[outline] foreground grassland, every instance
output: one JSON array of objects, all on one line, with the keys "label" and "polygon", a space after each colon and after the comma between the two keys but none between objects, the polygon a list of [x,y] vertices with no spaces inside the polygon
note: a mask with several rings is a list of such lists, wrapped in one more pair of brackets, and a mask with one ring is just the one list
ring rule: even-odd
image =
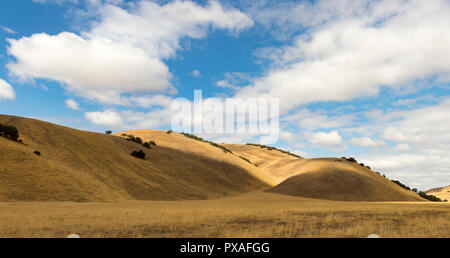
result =
[{"label": "foreground grassland", "polygon": [[239,196],[213,200],[193,201],[135,201],[104,203],[26,203],[20,202],[0,203],[0,237],[64,237],[72,233],[78,234],[82,237],[288,237],[364,237],[375,232],[383,237],[450,237],[450,204],[446,203],[417,202],[405,203],[336,202],[292,197],[269,193],[258,192]]}]

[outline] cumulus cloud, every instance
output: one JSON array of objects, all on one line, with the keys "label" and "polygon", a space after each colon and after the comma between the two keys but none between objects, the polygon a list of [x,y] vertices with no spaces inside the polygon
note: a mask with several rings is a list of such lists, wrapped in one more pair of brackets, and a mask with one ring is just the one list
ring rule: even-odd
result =
[{"label": "cumulus cloud", "polygon": [[140,95],[144,93],[160,92],[171,93],[177,92],[170,82],[172,75],[162,59],[173,57],[178,49],[182,48],[180,41],[185,38],[200,38],[205,37],[210,27],[237,32],[254,25],[252,20],[238,10],[230,9],[225,9],[216,1],[210,1],[205,7],[190,1],[175,1],[162,5],[147,1],[141,1],[129,5],[128,10],[112,4],[100,3],[93,5],[98,16],[98,21],[92,23],[91,29],[77,34],[69,32],[62,32],[56,35],[49,35],[44,33],[36,34],[18,39],[9,39],[8,53],[17,60],[8,64],[9,70],[22,80],[32,80],[38,78],[54,80],[63,84],[67,89],[76,94],[105,103],[122,105],[129,104],[129,99],[125,98],[122,94]]},{"label": "cumulus cloud", "polygon": [[376,96],[381,87],[399,88],[419,80],[425,80],[435,75],[444,80],[450,78],[450,35],[447,31],[450,25],[450,3],[444,0],[430,1],[413,0],[407,1],[393,1],[389,0],[375,1],[342,1],[319,1],[315,5],[304,4],[297,13],[299,25],[304,27],[306,32],[298,36],[291,45],[273,51],[268,57],[272,58],[273,67],[263,76],[250,85],[239,91],[238,95],[277,97],[281,99],[282,109],[286,111],[300,105],[320,101],[344,101],[363,96]]},{"label": "cumulus cloud", "polygon": [[374,147],[385,146],[386,144],[384,141],[380,140],[376,140],[372,139],[369,137],[363,137],[359,138],[352,138],[350,141],[350,143],[356,146],[367,147]]},{"label": "cumulus cloud", "polygon": [[195,77],[200,77],[201,75],[200,71],[199,70],[196,70],[192,71],[191,75]]},{"label": "cumulus cloud", "polygon": [[146,112],[138,112],[130,110],[109,110],[93,112],[85,112],[85,118],[91,122],[98,125],[109,127],[112,129],[120,130],[143,129],[155,128],[159,128],[170,125],[173,112],[169,109],[161,108]]},{"label": "cumulus cloud", "polygon": [[5,99],[14,100],[15,98],[15,93],[13,88],[10,84],[5,81],[1,79],[0,80],[0,100]]},{"label": "cumulus cloud", "polygon": [[322,132],[310,133],[307,138],[310,143],[316,144],[320,146],[335,148],[338,148],[343,147],[343,142],[342,138],[337,131],[332,131],[328,133],[326,132]]},{"label": "cumulus cloud", "polygon": [[71,99],[67,99],[65,102],[66,106],[67,107],[74,110],[80,110],[79,105],[75,100]]},{"label": "cumulus cloud", "polygon": [[[450,99],[447,98],[435,105],[429,105],[408,110],[396,110],[380,112],[372,112],[371,118],[366,124],[354,131],[361,133],[370,133],[392,143],[393,148],[385,148],[382,152],[378,151],[374,151],[369,154],[362,154],[361,160],[375,169],[387,174],[389,177],[399,179],[410,185],[424,189],[450,184],[450,159],[447,151],[450,147],[450,111]],[[379,119],[384,116],[386,119]]]},{"label": "cumulus cloud", "polygon": [[98,125],[106,126],[110,126],[115,128],[119,128],[123,126],[123,120],[121,116],[116,112],[111,110],[106,110],[108,111],[98,112],[89,112],[85,113],[85,118],[91,122]]}]

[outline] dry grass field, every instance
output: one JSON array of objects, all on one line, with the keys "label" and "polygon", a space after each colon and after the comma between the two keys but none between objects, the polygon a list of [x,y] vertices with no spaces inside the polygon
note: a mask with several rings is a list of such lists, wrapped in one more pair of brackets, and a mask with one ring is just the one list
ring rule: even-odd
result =
[{"label": "dry grass field", "polygon": [[[0,123],[17,126],[23,144],[0,137],[0,237],[65,237],[70,234],[78,234],[83,237],[364,237],[373,233],[386,237],[450,237],[450,205],[446,203],[432,203],[402,188],[367,168],[340,158],[303,159],[278,151],[247,145],[215,145],[179,134],[153,130],[137,130],[124,132],[157,143],[149,149],[128,140],[120,133],[109,135],[77,130],[32,119],[0,115]],[[137,159],[129,154],[135,150],[144,150],[146,159]],[[33,154],[37,150],[41,152],[40,156]],[[224,151],[223,146],[233,152]]]},{"label": "dry grass field", "polygon": [[383,237],[450,237],[450,203],[415,202],[411,203],[339,202],[310,199],[258,192],[235,197],[230,197],[214,200],[184,201],[134,201],[103,203],[70,203],[66,202],[52,203],[0,203],[0,237],[64,237],[73,233],[78,234],[82,237],[190,237],[357,237],[366,237],[370,234],[376,233]]}]

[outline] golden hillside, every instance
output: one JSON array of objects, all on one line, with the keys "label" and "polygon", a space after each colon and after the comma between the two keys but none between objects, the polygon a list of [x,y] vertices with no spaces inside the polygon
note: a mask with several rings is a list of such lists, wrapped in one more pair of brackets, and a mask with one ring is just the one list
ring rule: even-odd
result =
[{"label": "golden hillside", "polygon": [[277,181],[277,185],[267,191],[271,192],[289,195],[312,198],[345,201],[425,201],[415,193],[406,190],[393,183],[389,180],[367,168],[340,158],[329,158],[309,159],[297,158],[279,151],[251,145],[246,145],[226,144],[225,146],[235,153],[246,157],[265,173],[269,174]]},{"label": "golden hillside", "polygon": [[[170,134],[154,131],[154,139],[158,145],[147,149],[138,144],[116,136],[82,131],[32,119],[0,115],[0,123],[17,126],[24,144],[19,143],[0,137],[0,201],[102,201],[125,200],[172,200],[217,198],[267,188],[267,185],[255,177],[255,167],[233,155],[226,153],[215,147],[174,133]],[[135,150],[143,150],[146,154],[146,160],[137,159],[129,154]],[[35,150],[41,151],[41,157],[34,154]],[[176,142],[177,148],[171,147],[170,142]],[[202,156],[201,153],[210,153]]]},{"label": "golden hillside", "polygon": [[[227,144],[221,145],[233,152],[227,152],[220,146],[215,146],[207,142],[190,138],[178,133],[153,130],[135,130],[109,135],[82,131],[32,119],[9,116],[0,116],[0,123],[18,127],[23,144],[0,137],[0,201],[105,201],[128,200],[173,200],[210,199],[263,190],[290,195],[322,199],[353,201],[408,201],[423,200],[414,193],[405,190],[381,176],[366,168],[342,159],[305,159],[292,156],[277,150],[271,150],[256,146]],[[144,141],[153,141],[157,144],[148,149],[137,143],[129,141],[123,134],[138,136]],[[137,159],[129,154],[136,150],[143,150],[146,154],[145,160]],[[41,156],[33,154],[35,150],[40,151]]]},{"label": "golden hillside", "polygon": [[431,189],[425,192],[428,194],[433,195],[441,199],[442,200],[446,200],[450,201],[450,184],[449,186],[437,188]]}]

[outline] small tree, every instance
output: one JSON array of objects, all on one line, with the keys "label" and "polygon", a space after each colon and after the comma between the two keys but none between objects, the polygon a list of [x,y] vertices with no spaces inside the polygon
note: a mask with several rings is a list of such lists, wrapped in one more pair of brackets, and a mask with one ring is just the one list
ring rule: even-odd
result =
[{"label": "small tree", "polygon": [[1,136],[5,137],[14,141],[17,141],[19,137],[19,132],[17,128],[13,126],[5,125],[0,124],[0,136]]},{"label": "small tree", "polygon": [[41,155],[40,151],[34,151],[34,154],[38,156],[42,156]]},{"label": "small tree", "polygon": [[144,142],[143,145],[143,147],[150,149],[151,149],[150,143],[148,142]]},{"label": "small tree", "polygon": [[418,192],[418,189],[417,188],[413,188],[412,191],[416,193]]},{"label": "small tree", "polygon": [[104,132],[108,135],[112,134],[112,131],[110,130],[108,130]]},{"label": "small tree", "polygon": [[140,159],[145,159],[146,154],[145,153],[144,151],[140,150],[138,151],[134,151],[130,154],[133,156]]}]

